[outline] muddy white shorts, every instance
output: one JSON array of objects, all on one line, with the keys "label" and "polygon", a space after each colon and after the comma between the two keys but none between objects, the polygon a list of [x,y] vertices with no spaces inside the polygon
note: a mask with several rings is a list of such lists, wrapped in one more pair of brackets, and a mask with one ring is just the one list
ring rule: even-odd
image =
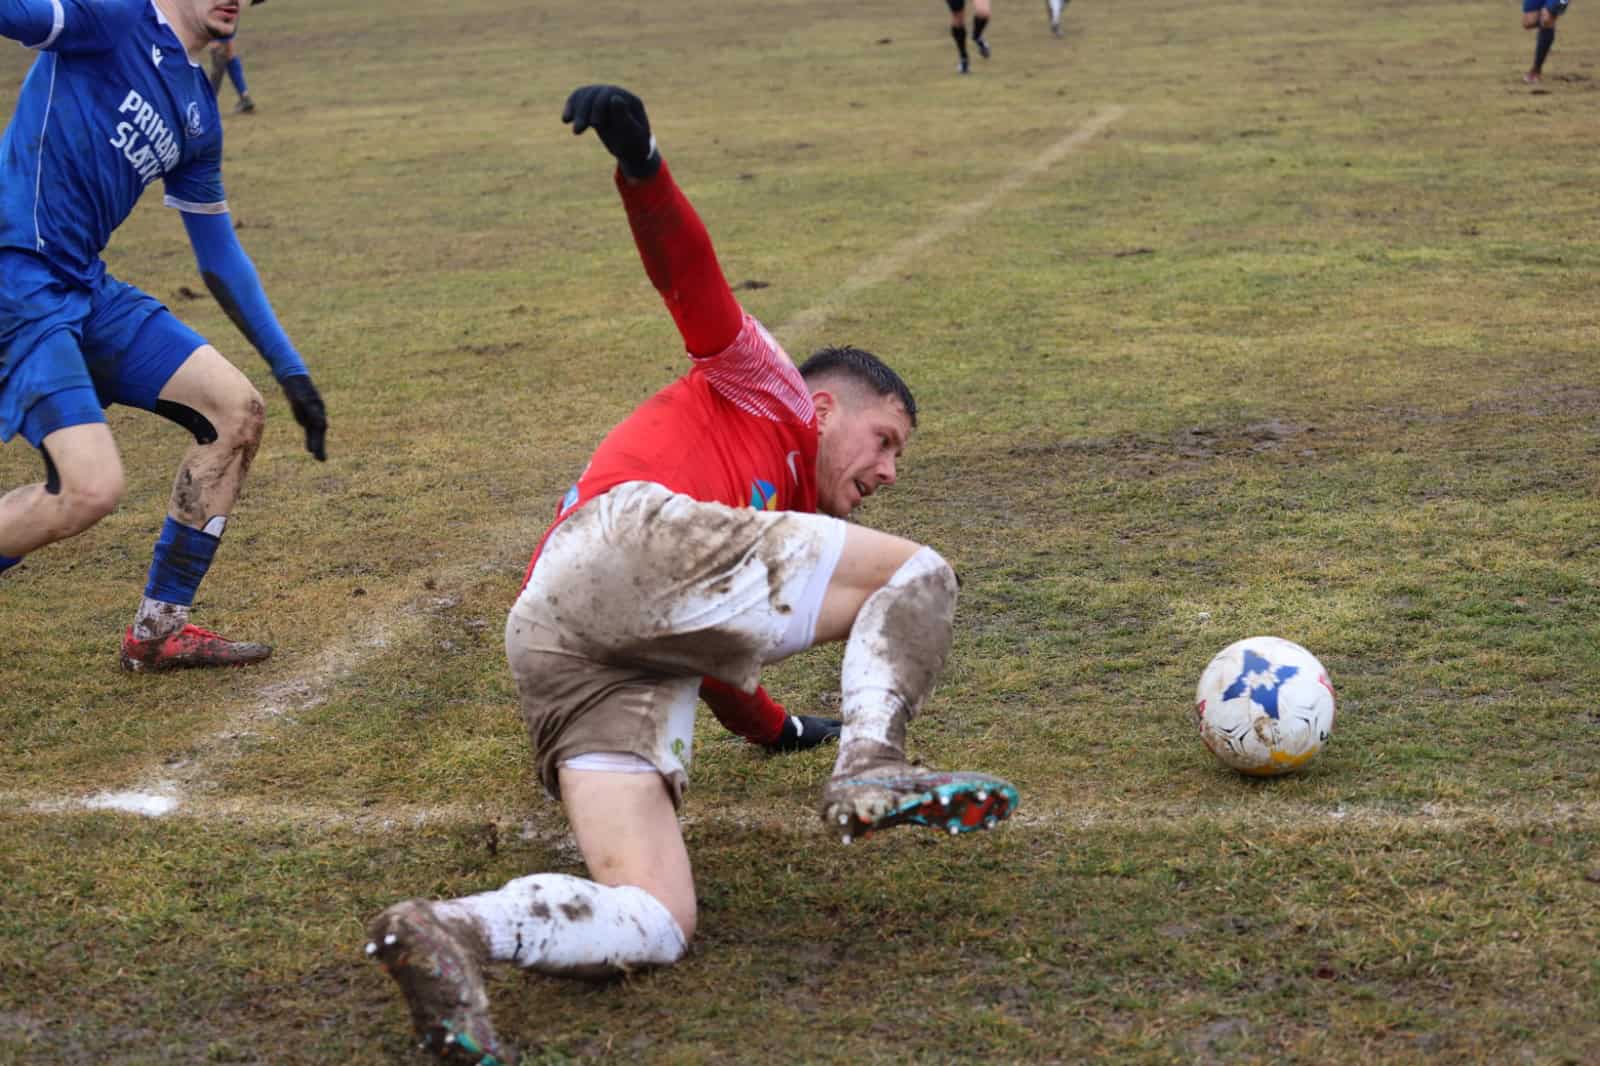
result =
[{"label": "muddy white shorts", "polygon": [[707,675],[749,692],[757,686],[761,667],[811,645],[824,596],[843,549],[847,524],[829,516],[733,507],[697,501],[649,482],[629,482],[585,503],[552,533],[507,621],[506,648],[542,782],[557,797],[559,764],[580,755],[607,751],[636,755],[660,771],[678,803],[685,791],[700,680]]}]

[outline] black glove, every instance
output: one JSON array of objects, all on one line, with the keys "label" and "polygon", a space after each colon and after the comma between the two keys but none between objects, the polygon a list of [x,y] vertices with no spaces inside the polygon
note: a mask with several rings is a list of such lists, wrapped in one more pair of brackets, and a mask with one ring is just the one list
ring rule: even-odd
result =
[{"label": "black glove", "polygon": [[325,438],[327,423],[325,407],[320,395],[307,374],[297,374],[283,379],[280,383],[298,423],[306,430],[306,449],[319,461],[326,461]]},{"label": "black glove", "polygon": [[616,159],[624,175],[635,180],[649,179],[658,171],[661,161],[642,101],[637,96],[617,86],[601,84],[580,87],[569,95],[562,113],[562,122],[571,124],[575,136],[592,127],[608,150]]}]

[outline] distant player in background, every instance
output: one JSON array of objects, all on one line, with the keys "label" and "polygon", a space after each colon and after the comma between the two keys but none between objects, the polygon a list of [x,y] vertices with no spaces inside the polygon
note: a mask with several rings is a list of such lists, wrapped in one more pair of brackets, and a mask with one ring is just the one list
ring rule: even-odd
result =
[{"label": "distant player in background", "polygon": [[[210,79],[214,93],[220,94],[221,82],[226,73],[239,97],[238,103],[234,109],[236,113],[252,113],[256,108],[248,90],[241,59],[237,51],[236,35],[231,34],[211,43],[211,66]],[[250,0],[252,7],[266,0]]]},{"label": "distant player in background", "polygon": [[680,331],[692,368],[638,407],[603,440],[538,547],[506,626],[506,648],[542,784],[562,802],[592,880],[548,872],[517,878],[496,890],[452,900],[403,900],[372,919],[367,950],[400,986],[423,1046],[452,1061],[487,1066],[512,1061],[492,1026],[483,972],[494,961],[557,977],[606,977],[680,961],[698,922],[696,890],[678,815],[688,779],[696,698],[712,676],[733,701],[758,692],[761,666],[822,642],[844,642],[839,753],[821,805],[824,823],[845,839],[911,822],[951,833],[984,828],[1011,813],[1018,794],[1007,782],[977,773],[942,773],[909,763],[904,732],[933,686],[949,650],[958,579],[934,549],[842,520],[868,496],[895,481],[897,460],[916,422],[915,400],[902,380],[876,357],[857,348],[823,348],[797,369],[771,335],[739,306],[725,279],[705,228],[660,157],[641,100],[614,85],[574,90],[562,114],[576,134],[592,127],[616,161],[615,179],[643,265]]},{"label": "distant player in background", "polygon": [[1542,80],[1542,67],[1554,42],[1556,21],[1569,8],[1569,0],[1523,0],[1522,26],[1526,30],[1537,30],[1536,43],[1533,65],[1523,78],[1524,83],[1539,84]]},{"label": "distant player in background", "polygon": [[[950,31],[957,47],[959,60],[958,72],[965,75],[971,71],[967,46],[968,35],[965,23],[965,0],[946,0],[951,16]],[[971,38],[981,57],[988,59],[992,53],[985,36],[991,13],[990,0],[973,0],[973,26]]]},{"label": "distant player in background", "polygon": [[1045,0],[1051,31],[1053,35],[1059,38],[1063,36],[1061,21],[1064,10],[1069,0]]},{"label": "distant player in background", "polygon": [[270,365],[305,433],[307,450],[322,461],[326,426],[324,405],[300,356],[280,325],[232,226],[221,178],[222,128],[214,94],[199,63],[209,43],[236,31],[238,8],[215,0],[0,0],[0,35],[41,51],[27,76],[0,146],[0,442],[20,433],[44,459],[45,479],[0,496],[0,573],[16,565],[25,554],[86,530],[116,508],[125,487],[121,460],[102,408],[117,403],[152,411],[177,423],[195,438],[179,467],[141,605],[121,644],[121,665],[129,671],[253,663],[271,654],[266,645],[231,641],[189,623],[190,606],[216,552],[231,509],[261,440],[266,405],[247,377],[159,302],[108,273],[100,254],[150,182],[163,179],[166,205],[179,210],[202,276],[220,305]]}]

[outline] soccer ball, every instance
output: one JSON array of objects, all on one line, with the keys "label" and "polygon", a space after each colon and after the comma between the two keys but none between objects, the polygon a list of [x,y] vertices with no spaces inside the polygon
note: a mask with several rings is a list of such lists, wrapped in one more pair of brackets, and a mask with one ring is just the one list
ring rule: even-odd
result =
[{"label": "soccer ball", "polygon": [[1322,664],[1304,647],[1282,638],[1263,636],[1238,641],[1218,653],[1204,670],[1196,689],[1194,710],[1202,741],[1219,760],[1243,774],[1274,777],[1305,765],[1320,751],[1330,735],[1335,715],[1335,694]]}]

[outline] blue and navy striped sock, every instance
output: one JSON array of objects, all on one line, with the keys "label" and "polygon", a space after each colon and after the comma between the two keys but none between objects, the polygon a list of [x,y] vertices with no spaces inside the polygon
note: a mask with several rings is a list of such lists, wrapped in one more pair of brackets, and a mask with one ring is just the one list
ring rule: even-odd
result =
[{"label": "blue and navy striped sock", "polygon": [[199,584],[207,572],[220,542],[220,538],[180,524],[169,516],[156,542],[145,593],[146,598],[183,606],[192,605]]}]

